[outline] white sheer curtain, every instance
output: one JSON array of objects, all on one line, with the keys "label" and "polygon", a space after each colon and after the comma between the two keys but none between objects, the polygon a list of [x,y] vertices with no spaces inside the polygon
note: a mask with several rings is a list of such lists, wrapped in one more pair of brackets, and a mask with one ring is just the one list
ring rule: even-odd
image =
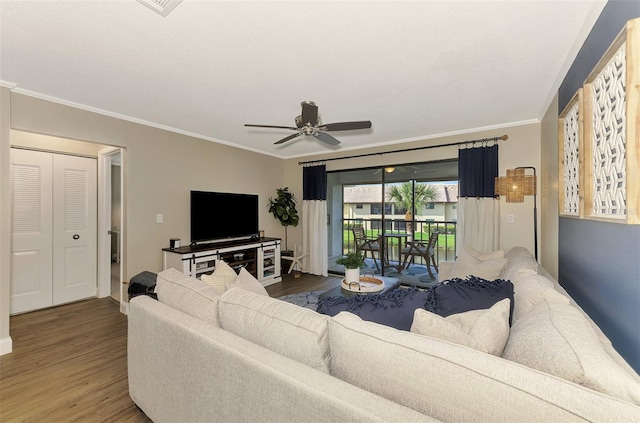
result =
[{"label": "white sheer curtain", "polygon": [[322,200],[303,200],[302,209],[303,235],[303,251],[308,252],[308,269],[309,273],[317,275],[328,276],[327,245],[327,202]]},{"label": "white sheer curtain", "polygon": [[458,250],[464,246],[467,245],[481,252],[490,252],[499,248],[499,199],[489,198],[458,198],[458,215],[457,240],[456,244]]},{"label": "white sheer curtain", "polygon": [[303,167],[303,193],[302,214],[303,236],[303,252],[308,253],[308,269],[309,273],[317,275],[328,276],[328,251],[327,244],[328,240],[327,229],[327,208],[326,195],[327,189],[326,166],[323,162]]}]

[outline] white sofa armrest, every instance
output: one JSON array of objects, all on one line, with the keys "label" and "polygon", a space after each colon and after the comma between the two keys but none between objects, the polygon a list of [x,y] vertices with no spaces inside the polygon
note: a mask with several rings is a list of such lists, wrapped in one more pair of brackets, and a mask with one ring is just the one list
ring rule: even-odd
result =
[{"label": "white sofa armrest", "polygon": [[441,261],[438,265],[438,282],[448,279],[452,269],[455,262],[453,261]]}]

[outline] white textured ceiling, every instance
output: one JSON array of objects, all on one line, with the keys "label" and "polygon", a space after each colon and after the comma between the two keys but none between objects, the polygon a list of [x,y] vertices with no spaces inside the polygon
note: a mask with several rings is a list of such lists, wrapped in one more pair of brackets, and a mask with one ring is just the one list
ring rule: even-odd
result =
[{"label": "white textured ceiling", "polygon": [[[17,91],[280,157],[295,157],[337,150],[348,150],[541,120],[560,83],[606,1],[385,1],[184,1],[164,19],[137,1],[1,1],[0,6],[0,81]],[[303,100],[316,101],[324,123],[371,119],[372,129],[330,133],[343,142],[338,148],[325,146],[309,136],[276,147],[273,142],[293,133],[287,130],[246,128],[243,123],[293,126]]]}]

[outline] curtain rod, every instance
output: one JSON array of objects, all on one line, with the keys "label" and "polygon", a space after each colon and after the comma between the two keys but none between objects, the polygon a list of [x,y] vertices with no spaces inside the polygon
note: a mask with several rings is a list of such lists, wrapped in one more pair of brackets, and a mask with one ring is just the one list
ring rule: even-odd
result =
[{"label": "curtain rod", "polygon": [[312,163],[324,162],[347,159],[387,154],[405,152],[427,149],[451,146],[458,146],[468,144],[481,143],[501,140],[505,141],[509,138],[507,134],[501,136],[479,139],[456,142],[443,144],[419,147],[373,153],[368,153],[357,155],[353,155],[349,156],[315,160],[306,161],[297,163],[301,165]]}]

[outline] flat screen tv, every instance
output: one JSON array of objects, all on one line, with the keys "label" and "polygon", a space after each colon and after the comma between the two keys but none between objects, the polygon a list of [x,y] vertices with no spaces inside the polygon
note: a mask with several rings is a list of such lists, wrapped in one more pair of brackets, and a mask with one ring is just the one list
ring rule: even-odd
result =
[{"label": "flat screen tv", "polygon": [[192,243],[204,243],[208,241],[217,241],[226,239],[243,238],[257,235],[259,231],[258,224],[258,195],[199,191],[190,191],[190,230]]}]

